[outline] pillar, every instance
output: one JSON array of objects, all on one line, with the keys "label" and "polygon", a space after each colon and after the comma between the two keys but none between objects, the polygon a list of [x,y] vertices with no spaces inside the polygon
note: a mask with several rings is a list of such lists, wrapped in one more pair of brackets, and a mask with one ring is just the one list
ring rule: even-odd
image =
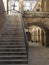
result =
[{"label": "pillar", "polygon": [[24,11],[24,0],[19,0],[19,11],[22,12]]},{"label": "pillar", "polygon": [[46,11],[49,12],[49,0],[46,0]]},{"label": "pillar", "polygon": [[42,0],[41,3],[41,11],[44,11],[44,0]]}]

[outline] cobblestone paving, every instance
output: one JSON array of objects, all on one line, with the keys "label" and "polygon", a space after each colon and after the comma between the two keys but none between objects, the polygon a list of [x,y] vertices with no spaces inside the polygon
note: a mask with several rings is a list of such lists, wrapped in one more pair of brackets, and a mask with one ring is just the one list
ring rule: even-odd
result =
[{"label": "cobblestone paving", "polygon": [[49,65],[49,48],[48,48],[41,46],[32,46],[34,47],[30,47],[29,50],[29,65]]}]

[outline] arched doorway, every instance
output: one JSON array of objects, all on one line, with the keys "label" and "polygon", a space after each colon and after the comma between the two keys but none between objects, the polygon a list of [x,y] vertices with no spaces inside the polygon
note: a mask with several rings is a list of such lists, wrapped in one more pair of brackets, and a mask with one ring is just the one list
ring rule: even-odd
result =
[{"label": "arched doorway", "polygon": [[[42,41],[39,42],[46,46],[46,47],[49,46],[49,29],[48,29],[46,24],[42,23],[42,22],[32,22],[32,23],[28,23],[26,24],[26,28],[31,26],[36,26],[40,28],[43,30],[42,30],[40,35],[42,35],[40,37],[41,37],[40,40],[42,40]],[[44,43],[42,43],[43,41]],[[43,38],[41,39],[41,38]],[[38,32],[39,32],[39,31]],[[43,34],[44,33],[44,34]],[[43,40],[44,39],[44,40]]]},{"label": "arched doorway", "polygon": [[[29,45],[31,45],[34,43],[34,44],[38,44],[44,46],[46,45],[46,31],[40,27],[38,26],[32,25],[34,26],[29,26],[29,30],[27,34],[27,36],[27,38],[30,40],[27,40],[31,42],[31,44],[29,42]],[[28,35],[29,34],[30,32],[30,35]]]}]

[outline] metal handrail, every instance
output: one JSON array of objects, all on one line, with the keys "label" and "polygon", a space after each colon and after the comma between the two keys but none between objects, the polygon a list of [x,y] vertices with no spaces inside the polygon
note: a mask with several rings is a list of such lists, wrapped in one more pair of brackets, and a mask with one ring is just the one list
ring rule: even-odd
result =
[{"label": "metal handrail", "polygon": [[25,26],[24,24],[25,24],[23,20],[22,15],[25,14],[19,11],[16,12],[21,13],[21,19],[22,27],[24,35],[24,38],[26,47],[27,53],[27,62],[28,60],[28,49],[29,51],[28,47],[29,49],[28,45],[28,41],[27,36],[25,32],[25,28],[24,30]]},{"label": "metal handrail", "polygon": [[26,45],[27,55],[27,62],[28,60],[28,52],[29,48],[28,45],[28,41],[27,36],[24,29],[25,27],[25,25],[23,24],[25,24],[23,20],[22,16],[24,13],[17,11],[17,12],[21,13],[21,19],[22,27],[24,35],[25,45]]},{"label": "metal handrail", "polygon": [[29,48],[28,45],[28,41],[27,36],[24,29],[25,26],[23,25],[26,23],[24,23],[21,15],[21,21],[23,30],[25,42],[27,53],[27,61],[28,59],[28,52]]}]

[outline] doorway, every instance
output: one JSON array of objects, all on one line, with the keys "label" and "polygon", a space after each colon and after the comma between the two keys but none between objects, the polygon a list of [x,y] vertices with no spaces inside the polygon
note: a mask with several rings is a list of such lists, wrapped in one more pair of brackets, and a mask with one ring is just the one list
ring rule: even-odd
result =
[{"label": "doorway", "polygon": [[30,26],[29,28],[30,36],[31,37],[27,36],[29,40],[27,41],[31,42],[29,44],[31,47],[33,44],[36,45],[40,45],[45,46],[46,44],[46,35],[45,31],[41,28],[37,26]]}]

